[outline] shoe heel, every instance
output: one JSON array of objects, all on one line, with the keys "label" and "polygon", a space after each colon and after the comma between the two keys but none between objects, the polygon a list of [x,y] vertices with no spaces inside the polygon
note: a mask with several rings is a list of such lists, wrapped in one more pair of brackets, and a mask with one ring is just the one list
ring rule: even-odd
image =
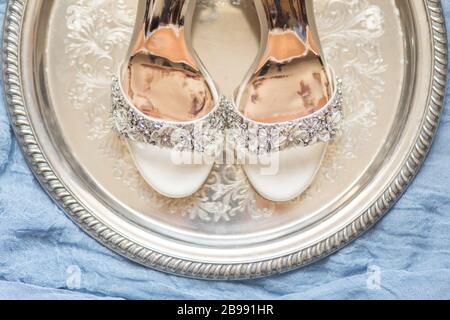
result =
[{"label": "shoe heel", "polygon": [[139,0],[137,11],[136,22],[131,41],[132,45],[128,53],[128,57],[133,56],[141,48],[152,32],[161,27],[168,26],[179,29],[183,28],[183,34],[190,34],[190,24],[188,24],[193,13],[194,4],[197,0]]},{"label": "shoe heel", "polygon": [[143,1],[140,1],[145,3],[145,10],[143,10],[145,13],[143,21],[145,25],[145,29],[147,34],[151,32],[161,26],[165,26],[170,25],[179,27],[184,26],[186,20],[186,16],[189,11],[189,6],[192,1],[186,0],[147,0]]},{"label": "shoe heel", "polygon": [[304,44],[319,57],[323,60],[324,66],[327,70],[322,48],[320,42],[316,24],[314,12],[314,7],[313,0],[254,0],[261,20],[263,32],[267,34],[268,33],[281,30],[286,31],[293,31]]}]

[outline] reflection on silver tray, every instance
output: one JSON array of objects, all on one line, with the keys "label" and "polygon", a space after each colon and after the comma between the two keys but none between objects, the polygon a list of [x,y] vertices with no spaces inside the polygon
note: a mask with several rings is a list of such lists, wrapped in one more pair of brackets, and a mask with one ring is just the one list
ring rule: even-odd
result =
[{"label": "reflection on silver tray", "polygon": [[[309,190],[299,198],[289,203],[272,203],[259,197],[250,187],[242,170],[234,165],[217,166],[203,189],[191,198],[176,200],[164,198],[149,188],[137,172],[124,145],[111,130],[108,108],[110,79],[125,51],[133,24],[135,6],[129,2],[107,0],[85,1],[77,0],[45,1],[10,0],[4,38],[5,85],[13,126],[32,169],[49,193],[84,230],[107,246],[135,261],[164,271],[201,278],[228,279],[259,277],[290,270],[309,263],[338,249],[360,234],[386,213],[417,172],[429,148],[440,117],[446,81],[447,47],[440,1],[317,0],[316,8],[321,35],[330,62],[346,85],[346,122],[343,136],[331,146],[319,175]],[[247,12],[248,2],[243,0],[240,6],[234,6],[228,1],[201,1],[194,35],[195,47],[225,94],[229,96],[252,60],[257,47],[257,32],[253,15]],[[212,37],[231,21],[240,32],[223,34],[223,44]],[[229,62],[219,60],[226,52]],[[242,44],[229,50],[230,43]],[[253,34],[250,40],[241,38]]]}]

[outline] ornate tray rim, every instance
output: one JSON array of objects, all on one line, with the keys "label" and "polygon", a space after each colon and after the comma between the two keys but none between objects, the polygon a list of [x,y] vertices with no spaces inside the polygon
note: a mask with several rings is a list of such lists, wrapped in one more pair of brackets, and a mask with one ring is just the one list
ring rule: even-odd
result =
[{"label": "ornate tray rim", "polygon": [[20,68],[20,61],[21,32],[27,0],[9,0],[4,23],[3,42],[3,76],[6,100],[13,129],[28,163],[38,180],[54,201],[58,203],[70,218],[92,237],[110,249],[136,262],[161,271],[200,279],[232,280],[256,278],[286,272],[309,264],[338,250],[366,231],[385,215],[401,196],[415,177],[427,155],[438,127],[443,107],[446,89],[448,56],[446,27],[440,0],[423,0],[427,9],[428,21],[432,35],[433,53],[432,84],[428,93],[429,101],[419,135],[400,172],[384,192],[363,214],[333,235],[299,251],[274,259],[238,264],[217,264],[191,261],[170,256],[163,253],[153,251],[130,240],[113,230],[85,208],[64,185],[52,168],[39,144],[30,122],[28,111],[24,98]]}]

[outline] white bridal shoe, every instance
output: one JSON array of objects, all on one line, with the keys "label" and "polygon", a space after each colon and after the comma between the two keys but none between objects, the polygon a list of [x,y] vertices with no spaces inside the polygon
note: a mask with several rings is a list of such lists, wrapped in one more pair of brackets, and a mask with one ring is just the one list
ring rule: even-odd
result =
[{"label": "white bridal shoe", "polygon": [[320,44],[314,18],[312,0],[254,0],[261,23],[262,34],[260,53],[249,73],[235,96],[234,105],[229,112],[232,114],[231,126],[233,139],[238,151],[245,156],[244,170],[256,191],[269,200],[280,202],[292,200],[300,195],[310,186],[322,162],[328,143],[338,135],[342,119],[342,100],[341,81],[336,78],[326,63]]},{"label": "white bridal shoe", "polygon": [[163,195],[172,198],[180,198],[190,196],[202,187],[209,175],[213,165],[212,159],[217,151],[222,148],[222,132],[224,128],[224,114],[219,107],[219,96],[213,82],[198,58],[191,44],[191,22],[196,0],[140,0],[135,28],[127,57],[118,74],[113,80],[112,93],[112,112],[116,130],[126,141],[135,163],[141,174],[150,186]]}]

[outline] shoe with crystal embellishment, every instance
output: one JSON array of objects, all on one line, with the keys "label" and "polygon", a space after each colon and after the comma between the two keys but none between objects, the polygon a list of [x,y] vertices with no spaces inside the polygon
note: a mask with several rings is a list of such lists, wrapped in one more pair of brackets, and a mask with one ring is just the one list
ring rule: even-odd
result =
[{"label": "shoe with crystal embellishment", "polygon": [[315,25],[312,0],[254,0],[261,23],[262,36],[260,54],[234,98],[234,106],[230,109],[232,134],[237,151],[245,155],[244,169],[251,183],[258,193],[269,200],[280,202],[292,200],[302,194],[311,184],[320,167],[329,142],[338,136],[342,119],[342,100],[341,81],[335,77],[325,60]]},{"label": "shoe with crystal embellishment", "polygon": [[161,194],[171,198],[183,198],[191,195],[200,189],[207,179],[214,164],[213,158],[217,151],[222,149],[224,123],[223,114],[220,109],[219,96],[213,82],[197,56],[191,44],[191,23],[196,0],[139,0],[136,25],[127,56],[117,75],[113,76],[112,93],[112,116],[116,130],[125,140],[139,171],[148,184]]}]

